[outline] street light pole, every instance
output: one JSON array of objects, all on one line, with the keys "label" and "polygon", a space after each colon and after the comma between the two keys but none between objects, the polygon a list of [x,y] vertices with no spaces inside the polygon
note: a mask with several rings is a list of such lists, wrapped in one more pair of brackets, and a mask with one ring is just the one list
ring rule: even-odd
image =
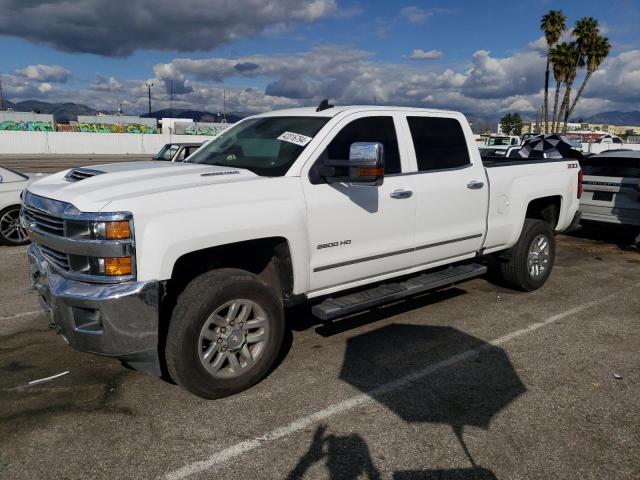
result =
[{"label": "street light pole", "polygon": [[150,82],[147,82],[145,83],[148,89],[148,112],[150,118],[151,116],[152,109],[151,106],[151,88],[154,84]]}]

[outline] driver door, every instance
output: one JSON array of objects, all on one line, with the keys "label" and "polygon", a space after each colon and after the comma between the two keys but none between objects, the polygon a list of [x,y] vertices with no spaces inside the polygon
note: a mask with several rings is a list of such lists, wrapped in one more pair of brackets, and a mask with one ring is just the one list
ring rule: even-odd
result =
[{"label": "driver door", "polygon": [[[350,115],[337,124],[318,149],[321,153],[303,179],[303,187],[307,205],[308,223],[308,236],[310,243],[310,296],[318,296],[341,288],[369,283],[383,276],[412,266],[414,257],[415,198],[402,173],[407,167],[407,153],[402,146],[407,143],[398,141],[399,118],[391,113],[377,112]],[[382,185],[378,186],[343,183],[328,183],[317,173],[325,158],[340,160],[348,160],[350,145],[356,142],[379,142],[383,144],[385,163],[385,177]]]}]

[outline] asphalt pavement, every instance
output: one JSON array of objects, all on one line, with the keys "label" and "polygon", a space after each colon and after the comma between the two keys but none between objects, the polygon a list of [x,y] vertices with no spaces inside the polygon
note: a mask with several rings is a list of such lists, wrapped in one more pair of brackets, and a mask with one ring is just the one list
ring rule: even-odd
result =
[{"label": "asphalt pavement", "polygon": [[[0,247],[0,479],[158,478],[328,479],[639,479],[640,471],[640,254],[625,234],[602,230],[558,237],[558,258],[546,287],[531,293],[514,292],[485,277],[324,325],[302,307],[287,313],[291,330],[280,366],[267,378],[249,391],[221,400],[204,401],[167,382],[126,369],[115,360],[76,352],[50,329],[28,287],[25,248]],[[41,384],[29,382],[69,372]]]}]

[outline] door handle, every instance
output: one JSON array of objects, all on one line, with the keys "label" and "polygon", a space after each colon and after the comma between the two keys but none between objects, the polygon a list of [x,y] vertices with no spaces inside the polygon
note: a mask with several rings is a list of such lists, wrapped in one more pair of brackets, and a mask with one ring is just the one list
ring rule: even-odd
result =
[{"label": "door handle", "polygon": [[473,180],[475,181],[471,181],[467,184],[467,188],[472,189],[481,189],[484,185],[484,183],[485,182]]},{"label": "door handle", "polygon": [[413,191],[409,190],[404,190],[398,189],[390,193],[390,197],[396,199],[403,199],[411,197],[413,195]]}]

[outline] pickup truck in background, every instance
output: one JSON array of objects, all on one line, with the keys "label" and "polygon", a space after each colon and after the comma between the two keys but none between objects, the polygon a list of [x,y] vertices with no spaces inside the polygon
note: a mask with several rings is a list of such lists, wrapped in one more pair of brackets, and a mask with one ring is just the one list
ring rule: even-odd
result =
[{"label": "pickup truck in background", "polygon": [[165,144],[157,154],[153,158],[153,160],[180,162],[184,161],[193,153],[202,146],[202,142],[196,142],[186,143],[182,142],[180,143],[171,143]]},{"label": "pickup truck in background", "polygon": [[53,327],[78,350],[116,357],[136,369],[156,375],[166,374],[185,389],[204,398],[217,398],[241,391],[260,381],[276,363],[285,331],[284,308],[306,302],[312,303],[312,314],[326,321],[425,291],[441,288],[486,273],[486,260],[497,261],[503,278],[516,289],[531,291],[543,286],[551,272],[555,255],[554,234],[576,224],[580,189],[578,161],[568,159],[482,161],[468,122],[460,112],[388,107],[333,107],[323,102],[320,107],[269,112],[244,119],[204,146],[183,163],[153,161],[92,166],[55,174],[31,184],[23,195],[22,221],[33,241],[28,250],[33,285]]},{"label": "pickup truck in background", "polygon": [[582,220],[601,222],[640,227],[640,151],[616,150],[586,157],[581,163],[584,174],[584,194],[581,199],[579,209],[582,215]]}]

